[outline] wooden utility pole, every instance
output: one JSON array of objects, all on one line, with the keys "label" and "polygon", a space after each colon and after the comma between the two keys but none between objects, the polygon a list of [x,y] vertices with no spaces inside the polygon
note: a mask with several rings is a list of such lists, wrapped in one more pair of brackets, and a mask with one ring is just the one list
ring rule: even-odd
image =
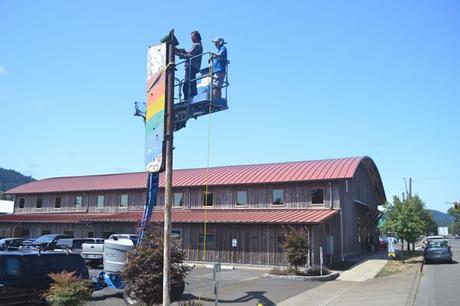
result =
[{"label": "wooden utility pole", "polygon": [[173,111],[174,97],[174,74],[175,55],[174,30],[171,30],[170,35],[170,40],[167,44],[167,67],[166,109],[166,121],[165,150],[165,192],[164,215],[164,229],[163,282],[163,305],[168,306],[170,305],[170,241],[171,231],[172,191],[172,178],[173,156],[173,137],[174,115]]}]

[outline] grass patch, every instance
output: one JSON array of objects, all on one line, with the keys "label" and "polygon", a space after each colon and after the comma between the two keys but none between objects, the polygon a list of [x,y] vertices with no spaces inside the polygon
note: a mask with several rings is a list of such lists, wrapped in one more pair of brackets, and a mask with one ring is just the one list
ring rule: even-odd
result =
[{"label": "grass patch", "polygon": [[413,256],[406,259],[404,264],[401,260],[389,260],[387,263],[382,269],[376,276],[377,277],[382,277],[398,273],[405,272],[414,271],[419,268],[420,264],[423,262],[423,258],[424,257],[419,254],[414,254]]}]

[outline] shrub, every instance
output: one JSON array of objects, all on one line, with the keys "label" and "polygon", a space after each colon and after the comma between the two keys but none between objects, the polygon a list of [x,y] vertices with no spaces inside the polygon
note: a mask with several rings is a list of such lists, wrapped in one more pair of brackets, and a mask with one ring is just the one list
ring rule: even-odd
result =
[{"label": "shrub", "polygon": [[[314,265],[306,270],[306,275],[311,276],[319,276],[321,275],[320,266],[318,265]],[[330,274],[330,270],[328,268],[324,267],[323,268],[322,275],[325,275]]]},{"label": "shrub", "polygon": [[298,266],[302,266],[307,263],[308,245],[306,237],[304,231],[298,231],[293,229],[288,232],[284,245],[286,259],[291,267],[293,266],[296,272],[298,270]]},{"label": "shrub", "polygon": [[54,281],[50,286],[50,288],[42,295],[52,306],[80,306],[86,304],[86,301],[90,300],[92,291],[90,281],[79,279],[75,276],[75,272],[67,272],[65,271],[61,273],[52,273],[48,276]]},{"label": "shrub", "polygon": [[281,268],[276,267],[269,271],[270,274],[279,275],[287,275],[290,273],[286,270]]},{"label": "shrub", "polygon": [[[163,281],[163,234],[162,230],[149,224],[146,230],[142,243],[132,251],[128,253],[128,262],[122,275],[125,283],[125,290],[132,293],[138,300],[148,305],[157,304],[162,303]],[[184,253],[175,242],[171,242],[170,261],[171,265],[170,272],[170,291],[171,301],[179,300],[182,296],[185,286],[184,278],[191,269],[190,267],[184,265]]]}]

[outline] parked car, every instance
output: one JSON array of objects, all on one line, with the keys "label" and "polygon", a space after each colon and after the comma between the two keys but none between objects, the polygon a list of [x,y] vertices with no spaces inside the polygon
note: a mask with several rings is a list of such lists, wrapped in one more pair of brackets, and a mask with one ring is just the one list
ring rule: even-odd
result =
[{"label": "parked car", "polygon": [[84,279],[89,279],[88,271],[81,256],[77,254],[70,254],[48,251],[42,252],[35,250],[28,250],[26,251],[0,251],[0,305],[24,305],[39,304],[43,303],[41,296],[42,292],[47,289],[52,281],[48,274],[53,273],[59,273],[63,271],[75,272],[77,277]]},{"label": "parked car", "polygon": [[44,235],[34,240],[31,244],[31,246],[36,248],[40,248],[44,250],[48,250],[52,249],[56,246],[56,242],[60,239],[69,238],[73,238],[73,236],[72,235],[62,234],[47,234],[49,235]]},{"label": "parked car", "polygon": [[23,246],[23,242],[26,240],[23,238],[2,238],[4,239],[0,239],[0,250],[16,250]]},{"label": "parked car", "polygon": [[387,248],[388,242],[388,238],[385,236],[380,236],[379,239],[379,247],[384,250],[388,249]]},{"label": "parked car", "polygon": [[434,235],[432,236],[428,236],[424,239],[423,244],[424,247],[426,247],[429,242],[433,240],[439,240],[446,241],[443,236],[438,235]]},{"label": "parked car", "polygon": [[99,238],[65,238],[63,239],[59,239],[56,243],[55,250],[68,250],[73,253],[81,254],[82,250],[82,245],[85,243],[103,243],[105,239]]},{"label": "parked car", "polygon": [[446,262],[453,263],[453,255],[450,247],[445,240],[441,239],[433,239],[427,242],[424,252],[424,263],[437,262]]}]

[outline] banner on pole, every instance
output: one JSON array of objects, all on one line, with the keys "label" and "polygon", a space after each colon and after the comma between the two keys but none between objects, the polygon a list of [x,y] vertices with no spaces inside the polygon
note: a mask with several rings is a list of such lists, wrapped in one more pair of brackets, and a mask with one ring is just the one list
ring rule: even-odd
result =
[{"label": "banner on pole", "polygon": [[145,144],[144,164],[146,172],[160,172],[164,170],[164,157],[163,159],[164,149],[165,119],[166,93],[166,71],[165,71],[167,59],[166,50],[166,43],[161,44],[148,47],[147,72],[147,81],[146,85],[147,97],[146,101]]}]

